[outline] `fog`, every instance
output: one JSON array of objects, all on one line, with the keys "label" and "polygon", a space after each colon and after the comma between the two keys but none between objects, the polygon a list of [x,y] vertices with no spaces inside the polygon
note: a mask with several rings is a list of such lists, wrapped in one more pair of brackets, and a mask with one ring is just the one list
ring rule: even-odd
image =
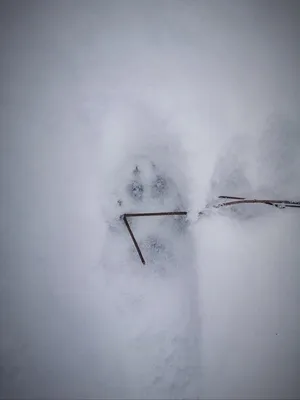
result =
[{"label": "fog", "polygon": [[[299,398],[300,394],[300,287],[300,212],[295,209],[278,209],[266,206],[245,206],[237,210],[215,211],[198,219],[196,214],[219,195],[279,198],[300,201],[299,36],[300,10],[297,1],[262,1],[26,1],[2,1],[0,6],[1,86],[0,202],[1,274],[0,311],[0,398],[80,398],[173,399],[217,398],[256,399]],[[174,194],[160,206],[147,197],[137,206],[133,201],[118,207],[117,200],[125,195],[127,182],[138,157],[157,164],[173,184]],[[146,256],[146,266],[141,264],[125,226],[118,218],[121,213],[131,211],[172,211],[179,197],[180,206],[188,211],[188,225],[180,235],[170,221],[161,225],[159,220],[138,218],[132,226]],[[167,248],[153,254],[145,244],[150,234],[158,235]]]}]

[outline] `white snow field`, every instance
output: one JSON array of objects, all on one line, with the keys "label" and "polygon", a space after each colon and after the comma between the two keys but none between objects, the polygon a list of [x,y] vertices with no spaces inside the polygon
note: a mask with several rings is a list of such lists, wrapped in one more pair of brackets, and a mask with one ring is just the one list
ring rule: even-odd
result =
[{"label": "white snow field", "polygon": [[[245,205],[235,209],[220,209],[197,219],[197,213],[220,195],[274,198],[300,201],[300,162],[299,3],[290,1],[89,1],[26,1],[1,1],[0,19],[1,79],[0,112],[0,218],[0,399],[40,399],[298,399],[300,395],[300,211],[293,209],[280,210],[266,205]],[[171,211],[175,209],[188,211],[187,220],[171,216],[128,218],[145,257],[146,265],[142,264],[120,214],[127,212]],[[129,186],[140,179],[144,185],[136,184],[133,197]],[[138,164],[138,177],[132,178]],[[156,185],[157,176],[164,178]]]}]

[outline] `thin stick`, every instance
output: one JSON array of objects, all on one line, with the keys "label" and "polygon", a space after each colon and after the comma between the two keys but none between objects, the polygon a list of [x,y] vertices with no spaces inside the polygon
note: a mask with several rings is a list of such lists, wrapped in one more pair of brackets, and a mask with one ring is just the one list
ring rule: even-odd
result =
[{"label": "thin stick", "polygon": [[242,200],[236,200],[224,203],[218,204],[213,206],[214,208],[218,208],[220,207],[233,205],[240,204],[251,204],[258,203],[265,204],[277,207],[279,206],[271,201],[267,200],[262,200],[250,199],[248,200],[244,199]]},{"label": "thin stick", "polygon": [[[300,207],[300,201],[281,200],[266,199],[255,199],[257,203],[258,202],[267,202],[271,203],[284,204],[282,203],[289,205],[299,205]],[[238,197],[223,196],[219,196],[218,198],[223,199],[230,199],[243,200],[247,200],[246,198]]]},{"label": "thin stick", "polygon": [[187,211],[176,211],[172,212],[159,212],[141,213],[128,213],[124,214],[124,217],[134,217],[151,216],[155,216],[172,215],[187,215]]},{"label": "thin stick", "polygon": [[131,229],[127,219],[126,214],[124,214],[123,218],[126,226],[128,230],[133,242],[141,260],[143,264],[144,265],[145,265],[145,261],[143,257],[142,253],[137,242],[133,233]]},{"label": "thin stick", "polygon": [[[286,207],[296,208],[300,208],[300,201],[279,200],[259,199],[248,199],[240,197],[226,196],[219,196],[218,199],[231,199],[232,201],[222,203],[218,204],[212,206],[212,208],[218,208],[226,206],[230,206],[240,204],[264,204],[272,206],[277,207],[281,204]],[[126,213],[122,216],[124,220],[126,226],[134,244],[136,249],[144,266],[146,264],[144,258],[130,226],[127,219],[129,217],[169,216],[182,215],[186,215],[189,213],[186,211],[172,211],[170,212],[160,212],[138,213]],[[204,215],[203,210],[197,214],[200,215]]]},{"label": "thin stick", "polygon": [[228,196],[218,196],[219,199],[241,199],[239,200],[246,199],[242,197]]}]

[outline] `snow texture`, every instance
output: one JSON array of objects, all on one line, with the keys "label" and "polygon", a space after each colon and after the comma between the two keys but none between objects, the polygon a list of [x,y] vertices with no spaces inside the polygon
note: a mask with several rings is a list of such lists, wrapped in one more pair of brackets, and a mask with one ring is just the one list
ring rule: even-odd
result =
[{"label": "snow texture", "polygon": [[[0,99],[0,398],[11,399],[97,399],[298,399],[300,395],[300,319],[299,315],[300,293],[300,215],[297,209],[280,210],[266,205],[247,205],[218,209],[198,219],[198,213],[220,195],[277,198],[300,201],[299,38],[299,4],[291,1],[148,1],[44,1],[28,0],[23,2],[2,1],[0,7],[1,90]],[[172,211],[176,209],[188,211],[187,217],[127,218],[147,260],[144,267],[120,216],[126,212]]]}]

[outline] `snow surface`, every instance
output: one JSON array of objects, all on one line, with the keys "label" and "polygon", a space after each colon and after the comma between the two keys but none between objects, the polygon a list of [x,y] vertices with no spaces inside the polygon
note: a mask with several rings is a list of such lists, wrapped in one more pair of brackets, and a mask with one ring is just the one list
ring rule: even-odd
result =
[{"label": "snow surface", "polygon": [[[1,54],[0,234],[1,239],[0,344],[0,398],[87,398],[166,399],[173,398],[250,399],[299,398],[300,394],[300,289],[300,215],[298,210],[279,210],[266,206],[249,206],[233,210],[220,210],[197,221],[197,213],[218,195],[265,196],[300,200],[299,76],[299,6],[296,2],[167,1],[46,1],[1,2],[0,40]],[[142,266],[122,221],[112,224],[118,214],[117,193],[122,193],[123,181],[135,158],[140,156],[155,160],[173,181],[188,211],[189,227],[181,235],[172,224],[152,220],[133,222],[136,235],[143,242],[147,265]],[[143,240],[158,235],[167,250],[155,252]],[[160,211],[146,199],[144,211]],[[173,206],[172,200],[158,207]]]}]

